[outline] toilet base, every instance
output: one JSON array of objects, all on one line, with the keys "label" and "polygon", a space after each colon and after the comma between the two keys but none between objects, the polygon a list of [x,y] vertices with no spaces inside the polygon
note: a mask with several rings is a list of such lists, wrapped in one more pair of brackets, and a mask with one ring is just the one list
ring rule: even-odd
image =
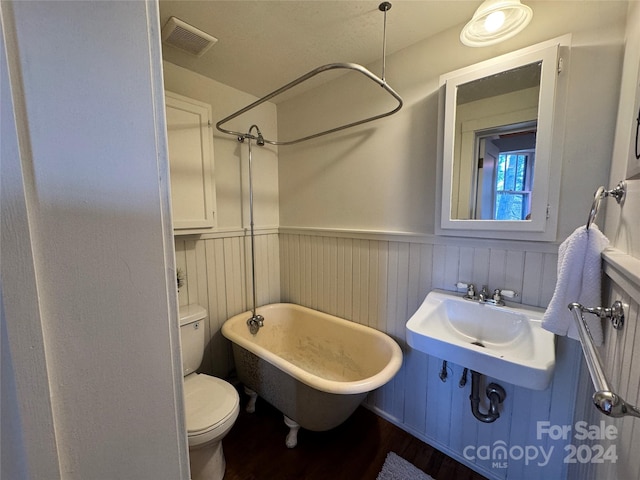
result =
[{"label": "toilet base", "polygon": [[213,445],[191,450],[189,450],[189,455],[191,474],[191,480],[222,480],[224,476],[226,465],[223,453],[222,442],[218,441]]}]

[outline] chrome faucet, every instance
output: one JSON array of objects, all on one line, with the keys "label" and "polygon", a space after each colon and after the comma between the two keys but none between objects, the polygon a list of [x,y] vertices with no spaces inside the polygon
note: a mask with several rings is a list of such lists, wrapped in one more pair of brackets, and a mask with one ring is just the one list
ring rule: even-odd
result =
[{"label": "chrome faucet", "polygon": [[502,295],[501,290],[497,289],[495,289],[492,296],[492,300],[498,305],[504,305],[504,301],[502,299]]},{"label": "chrome faucet", "polygon": [[467,293],[464,298],[471,299],[475,299],[476,297],[475,287],[474,284],[470,283],[467,287]]},{"label": "chrome faucet", "polygon": [[495,289],[491,295],[488,288],[485,284],[478,296],[478,301],[481,303],[503,306],[505,305],[504,301],[502,300],[501,289]]},{"label": "chrome faucet", "polygon": [[475,286],[471,283],[469,283],[459,282],[455,285],[457,289],[466,289],[466,293],[463,297],[464,299],[469,300],[475,300],[477,299]]},{"label": "chrome faucet", "polygon": [[252,335],[256,335],[260,328],[264,326],[264,316],[254,313],[251,318],[249,318],[246,322]]},{"label": "chrome faucet", "polygon": [[478,301],[481,303],[487,303],[488,301],[489,293],[487,285],[483,285],[481,292],[478,295]]},{"label": "chrome faucet", "polygon": [[504,297],[513,298],[519,296],[514,290],[498,289],[494,289],[491,294],[490,290],[487,285],[483,285],[481,291],[477,294],[475,285],[471,283],[458,282],[455,286],[459,289],[466,288],[466,294],[462,297],[465,299],[475,301],[477,300],[479,303],[496,305],[501,306],[505,306]]},{"label": "chrome faucet", "polygon": [[466,288],[466,293],[462,298],[469,300],[478,301],[479,303],[496,305],[500,306],[504,306],[505,304],[503,297],[513,298],[519,296],[514,290],[498,289],[494,289],[492,293],[490,291],[487,285],[483,285],[481,291],[477,294],[475,285],[471,283],[458,282],[455,286],[460,289]]},{"label": "chrome faucet", "polygon": [[517,297],[518,295],[515,291],[511,290],[501,289],[494,289],[492,294],[490,294],[485,285],[482,291],[479,295],[478,300],[482,303],[486,303],[501,306],[505,306],[504,297],[511,298]]}]

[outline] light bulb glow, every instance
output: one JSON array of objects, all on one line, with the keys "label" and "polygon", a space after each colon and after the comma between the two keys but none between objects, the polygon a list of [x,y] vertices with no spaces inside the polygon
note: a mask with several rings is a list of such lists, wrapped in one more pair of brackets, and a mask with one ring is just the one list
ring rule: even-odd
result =
[{"label": "light bulb glow", "polygon": [[471,20],[465,25],[460,34],[460,40],[464,45],[472,47],[480,47],[492,45],[511,38],[523,30],[530,23],[533,13],[532,9],[518,0],[486,0],[478,7]]},{"label": "light bulb glow", "polygon": [[499,11],[495,11],[488,15],[484,23],[485,31],[492,33],[496,31],[501,28],[504,23],[505,19],[505,15],[503,11],[497,10]]}]

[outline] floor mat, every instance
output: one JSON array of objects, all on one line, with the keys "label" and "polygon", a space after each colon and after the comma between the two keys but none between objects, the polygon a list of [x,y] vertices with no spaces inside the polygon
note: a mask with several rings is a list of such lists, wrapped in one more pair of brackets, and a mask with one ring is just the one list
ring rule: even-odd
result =
[{"label": "floor mat", "polygon": [[434,479],[410,463],[393,452],[389,452],[386,458],[382,469],[378,475],[376,480],[434,480]]}]

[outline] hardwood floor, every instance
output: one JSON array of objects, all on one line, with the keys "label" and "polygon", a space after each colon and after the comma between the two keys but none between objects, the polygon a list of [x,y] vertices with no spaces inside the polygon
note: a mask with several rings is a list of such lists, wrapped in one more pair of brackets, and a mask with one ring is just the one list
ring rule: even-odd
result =
[{"label": "hardwood floor", "polygon": [[[288,431],[279,412],[259,398],[255,413],[249,414],[242,409],[234,427],[222,442],[227,464],[225,480],[375,480],[389,451],[394,452],[438,480],[484,480],[482,476],[412,436],[361,406],[344,424],[329,432],[312,432],[301,429],[298,436],[298,446],[292,449],[286,447],[285,438]],[[241,399],[242,408],[246,403],[246,398]]]}]

